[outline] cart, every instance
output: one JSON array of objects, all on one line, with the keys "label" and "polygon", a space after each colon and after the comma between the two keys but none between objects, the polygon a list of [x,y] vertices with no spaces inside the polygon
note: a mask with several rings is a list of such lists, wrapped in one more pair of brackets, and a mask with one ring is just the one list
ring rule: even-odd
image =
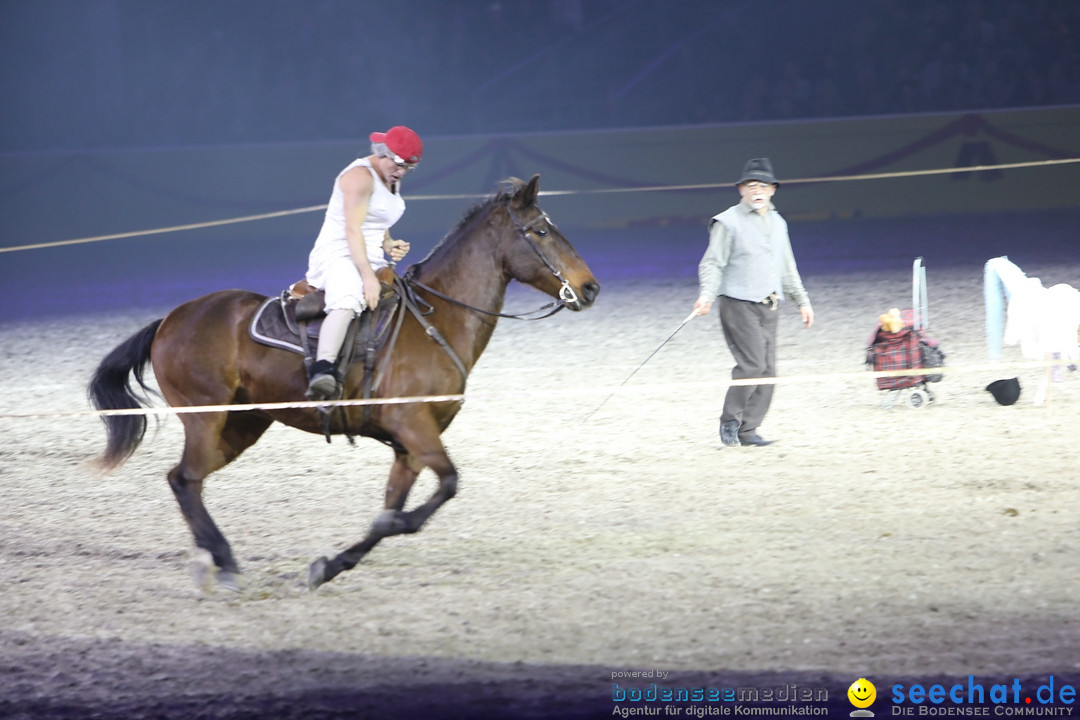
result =
[{"label": "cart", "polygon": [[[903,327],[895,332],[889,332],[878,323],[868,343],[865,363],[875,371],[895,371],[939,368],[943,366],[945,355],[936,341],[928,335],[929,317],[925,267],[922,258],[918,256],[913,263],[912,309],[901,311]],[[886,409],[891,408],[902,398],[906,398],[907,404],[914,408],[921,408],[932,403],[935,399],[927,384],[942,381],[942,374],[911,374],[876,378],[877,388],[887,392],[881,405]]]}]

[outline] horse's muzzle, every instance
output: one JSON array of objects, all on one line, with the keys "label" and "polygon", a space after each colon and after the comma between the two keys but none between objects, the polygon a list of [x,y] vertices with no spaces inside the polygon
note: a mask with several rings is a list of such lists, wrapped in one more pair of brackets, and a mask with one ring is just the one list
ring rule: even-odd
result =
[{"label": "horse's muzzle", "polygon": [[579,294],[577,292],[578,302],[567,305],[573,310],[578,311],[591,307],[600,291],[600,285],[595,279],[582,284]]}]

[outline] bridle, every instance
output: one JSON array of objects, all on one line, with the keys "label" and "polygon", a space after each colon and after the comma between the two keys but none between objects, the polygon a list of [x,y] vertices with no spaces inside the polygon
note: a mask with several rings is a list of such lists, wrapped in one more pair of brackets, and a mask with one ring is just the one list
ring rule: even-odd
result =
[{"label": "bridle", "polygon": [[[554,276],[560,280],[561,284],[557,300],[532,311],[515,315],[496,312],[478,308],[444,294],[417,280],[411,267],[404,277],[407,285],[422,289],[429,293],[446,301],[479,313],[495,317],[522,320],[537,320],[549,317],[571,304],[579,303],[580,299],[568,281],[543,253],[532,236],[546,236],[547,230],[538,229],[538,225],[545,223],[552,227],[556,227],[546,212],[542,212],[525,225],[514,212],[511,201],[506,202],[506,210],[513,223],[524,239]],[[434,309],[426,303],[428,310],[423,314],[428,314]]]},{"label": "bridle", "polygon": [[527,224],[523,224],[514,212],[512,205],[508,202],[506,208],[509,216],[526,241],[552,274],[561,281],[561,287],[559,293],[560,308],[568,304],[580,303],[580,299],[568,281],[543,253],[529,233],[541,236],[547,235],[547,230],[537,231],[535,226],[542,222],[551,227],[556,227],[546,212],[542,211]]}]

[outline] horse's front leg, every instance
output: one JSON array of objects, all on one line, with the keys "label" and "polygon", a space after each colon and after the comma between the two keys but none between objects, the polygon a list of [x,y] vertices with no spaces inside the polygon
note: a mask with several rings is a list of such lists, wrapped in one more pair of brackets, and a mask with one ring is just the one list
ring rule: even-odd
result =
[{"label": "horse's front leg", "polygon": [[[386,537],[399,534],[409,534],[418,532],[426,521],[447,501],[456,495],[458,478],[456,468],[444,451],[424,462],[415,460],[412,456],[405,456],[405,464],[411,474],[405,482],[399,484],[396,478],[406,474],[392,472],[387,486],[384,510],[373,523],[371,533]],[[403,510],[414,481],[419,473],[424,467],[429,467],[438,475],[438,485],[436,490],[426,502],[410,511]],[[395,471],[401,462],[400,456],[395,465]]]},{"label": "horse's front leg", "polygon": [[[385,537],[417,532],[440,506],[456,494],[458,472],[440,445],[440,452],[425,453],[424,461],[406,451],[398,451],[390,473],[383,510],[373,523],[368,534],[362,541],[340,553],[332,559],[321,558],[309,566],[309,589],[313,590],[342,572],[351,569]],[[424,467],[431,467],[438,476],[439,482],[436,490],[427,502],[410,511],[403,510],[416,478]]]}]

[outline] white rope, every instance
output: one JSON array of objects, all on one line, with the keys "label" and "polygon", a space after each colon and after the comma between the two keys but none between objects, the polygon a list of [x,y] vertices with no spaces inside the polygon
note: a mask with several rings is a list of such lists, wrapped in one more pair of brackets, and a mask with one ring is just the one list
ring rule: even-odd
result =
[{"label": "white rope", "polygon": [[417,403],[456,402],[464,402],[465,396],[461,394],[442,395],[324,401],[308,401],[190,406],[138,408],[35,413],[0,413],[0,418],[26,418],[141,415],[160,415],[261,410],[273,410],[295,408],[312,408],[338,406],[389,405]]},{"label": "white rope", "polygon": [[[784,185],[804,184],[861,180],[887,179],[947,174],[959,172],[978,172],[1076,163],[1080,162],[1079,158],[1072,158],[1022,162],[992,165],[985,165],[905,171],[859,175],[844,175],[789,179],[783,181]],[[732,187],[732,182],[619,188],[585,190],[551,191],[539,191],[540,196],[551,195],[592,194],[679,190],[700,190]]]},{"label": "white rope", "polygon": [[[790,385],[844,381],[864,381],[869,379],[935,375],[948,375],[988,371],[1045,368],[1069,364],[1064,360],[1048,360],[1023,362],[881,371],[856,371],[731,380],[721,380],[578,387],[528,393],[514,393],[514,397],[557,397],[561,396],[580,397],[584,395],[640,393],[678,388],[707,389],[733,386],[772,385]],[[309,401],[142,408],[53,412],[0,413],[0,419],[18,419],[136,415],[176,415],[194,413],[223,412],[343,406],[384,405],[447,402],[464,402],[465,394],[448,394],[442,395],[326,401]],[[503,398],[505,394],[474,393],[471,398],[493,401]]]},{"label": "white rope", "polygon": [[[144,230],[9,247],[0,247],[0,253],[4,253],[73,245],[206,228],[326,210],[327,204],[225,219]],[[1080,157],[1072,158],[922,170],[902,171],[861,175],[827,176],[784,180],[785,185],[927,176],[960,172],[977,172],[1068,164],[1080,162]],[[667,185],[601,189],[540,191],[539,196],[554,196],[646,192],[702,190],[730,187],[730,182],[681,185]],[[469,194],[444,194],[440,195],[405,195],[409,201],[421,201],[483,198],[487,195]]]},{"label": "white rope", "polygon": [[321,210],[325,210],[327,205],[323,205],[233,218],[152,229],[50,242],[27,245],[0,248],[0,253],[82,244],[117,239],[167,233],[225,225],[286,216]]}]

